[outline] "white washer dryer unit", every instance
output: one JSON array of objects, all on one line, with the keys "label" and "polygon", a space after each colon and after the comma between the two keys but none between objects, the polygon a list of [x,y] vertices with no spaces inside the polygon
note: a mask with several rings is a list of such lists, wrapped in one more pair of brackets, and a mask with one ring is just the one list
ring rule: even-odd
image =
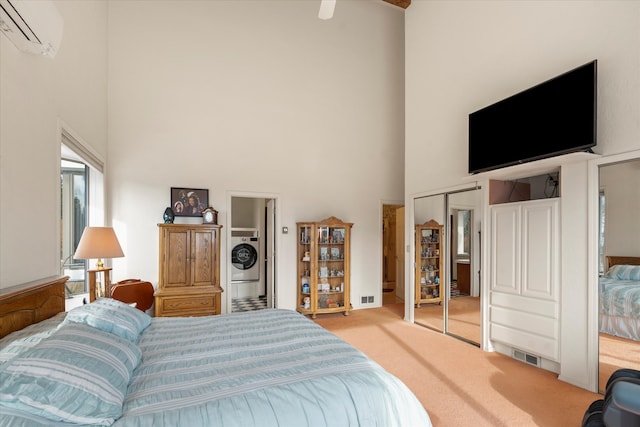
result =
[{"label": "white washer dryer unit", "polygon": [[235,228],[231,230],[231,262],[232,266],[231,281],[258,281],[260,278],[260,251],[258,230],[251,228]]}]

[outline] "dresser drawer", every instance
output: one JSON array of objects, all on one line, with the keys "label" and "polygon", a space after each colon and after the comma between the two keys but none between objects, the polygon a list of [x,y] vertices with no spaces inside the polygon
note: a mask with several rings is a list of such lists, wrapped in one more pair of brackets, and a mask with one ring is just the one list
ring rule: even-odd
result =
[{"label": "dresser drawer", "polygon": [[156,316],[199,316],[219,314],[217,300],[220,294],[193,294],[186,296],[156,296]]}]

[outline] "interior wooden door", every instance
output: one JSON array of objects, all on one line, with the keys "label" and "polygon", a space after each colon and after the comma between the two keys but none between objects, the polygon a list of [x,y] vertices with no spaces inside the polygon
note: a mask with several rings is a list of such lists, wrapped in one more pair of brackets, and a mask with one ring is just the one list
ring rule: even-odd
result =
[{"label": "interior wooden door", "polygon": [[404,238],[405,210],[404,206],[396,209],[395,217],[396,231],[395,235],[396,241],[395,249],[396,251],[395,256],[396,270],[395,268],[396,292],[396,297],[403,300],[405,299],[405,289],[404,258],[404,250],[405,242]]}]

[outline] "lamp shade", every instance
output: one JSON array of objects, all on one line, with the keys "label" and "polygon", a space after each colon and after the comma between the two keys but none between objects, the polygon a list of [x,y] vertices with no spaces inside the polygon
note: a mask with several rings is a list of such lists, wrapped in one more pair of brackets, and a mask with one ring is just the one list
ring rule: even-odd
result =
[{"label": "lamp shade", "polygon": [[85,227],[74,256],[75,259],[91,259],[112,258],[123,257],[124,254],[112,227]]}]

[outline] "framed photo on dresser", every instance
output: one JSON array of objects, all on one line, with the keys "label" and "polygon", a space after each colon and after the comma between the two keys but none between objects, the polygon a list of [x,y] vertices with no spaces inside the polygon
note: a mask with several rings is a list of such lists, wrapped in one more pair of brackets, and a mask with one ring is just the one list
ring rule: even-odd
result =
[{"label": "framed photo on dresser", "polygon": [[171,206],[175,216],[179,216],[198,217],[202,215],[202,211],[209,206],[209,202],[208,189],[199,189],[185,188],[171,187]]}]

